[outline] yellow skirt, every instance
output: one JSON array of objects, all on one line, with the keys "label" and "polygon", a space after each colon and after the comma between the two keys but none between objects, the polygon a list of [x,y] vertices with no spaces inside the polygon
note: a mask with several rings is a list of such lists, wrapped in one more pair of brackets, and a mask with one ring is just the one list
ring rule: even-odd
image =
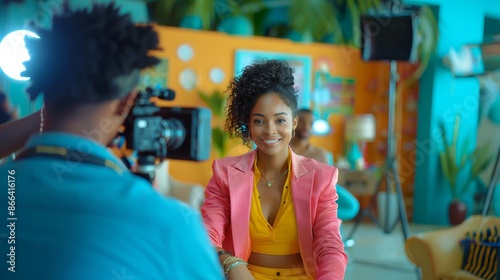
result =
[{"label": "yellow skirt", "polygon": [[303,267],[297,268],[271,268],[259,266],[248,264],[248,268],[252,275],[254,276],[255,280],[273,280],[277,279],[298,280],[312,280],[312,278],[308,277],[304,268]]}]

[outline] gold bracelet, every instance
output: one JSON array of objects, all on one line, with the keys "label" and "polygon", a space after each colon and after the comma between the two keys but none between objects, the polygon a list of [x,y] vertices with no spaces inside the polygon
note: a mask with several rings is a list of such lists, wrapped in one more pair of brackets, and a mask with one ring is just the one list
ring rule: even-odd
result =
[{"label": "gold bracelet", "polygon": [[223,266],[224,271],[226,268],[231,266],[232,265],[237,262],[244,262],[244,260],[240,258],[234,256],[229,258],[228,258],[224,261]]},{"label": "gold bracelet", "polygon": [[226,265],[227,264],[232,261],[236,261],[240,258],[233,256],[229,256],[231,257],[226,258],[223,263],[222,266],[225,267]]}]

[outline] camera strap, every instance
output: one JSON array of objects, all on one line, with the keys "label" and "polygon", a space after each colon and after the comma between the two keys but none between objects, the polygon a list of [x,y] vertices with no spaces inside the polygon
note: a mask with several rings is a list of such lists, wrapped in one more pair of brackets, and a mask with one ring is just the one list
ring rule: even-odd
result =
[{"label": "camera strap", "polygon": [[107,167],[111,169],[120,174],[125,173],[125,168],[121,166],[113,161],[109,159],[105,159],[87,153],[61,147],[53,146],[36,146],[29,148],[25,149],[16,155],[16,160],[19,160],[27,158],[40,157],[47,157],[56,159],[63,160],[75,163],[84,163],[102,166]]}]

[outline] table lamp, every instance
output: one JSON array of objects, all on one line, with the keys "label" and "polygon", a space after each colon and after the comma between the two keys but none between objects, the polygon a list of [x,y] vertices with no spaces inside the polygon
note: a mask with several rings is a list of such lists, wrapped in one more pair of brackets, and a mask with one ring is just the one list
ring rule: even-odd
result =
[{"label": "table lamp", "polygon": [[347,145],[347,152],[346,157],[349,162],[352,169],[363,169],[364,167],[365,159],[364,161],[366,143],[369,142],[374,141],[376,136],[375,127],[375,118],[373,114],[359,114],[347,118],[346,122],[345,133],[345,137]]}]

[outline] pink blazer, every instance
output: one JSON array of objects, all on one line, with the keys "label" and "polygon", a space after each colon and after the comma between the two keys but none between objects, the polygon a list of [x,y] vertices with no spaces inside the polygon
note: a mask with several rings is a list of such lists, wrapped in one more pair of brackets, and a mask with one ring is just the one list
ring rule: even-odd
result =
[{"label": "pink blazer", "polygon": [[[335,186],[338,178],[338,170],[332,166],[292,153],[292,176],[291,180],[292,196],[297,221],[300,251],[307,273],[315,279],[322,280],[330,280],[343,279],[347,263],[347,259],[340,234],[340,227],[341,221],[337,216],[337,195]],[[203,219],[210,238],[213,245],[232,252],[243,259],[248,260],[250,253],[249,219],[254,176],[253,165],[256,154],[256,149],[243,155],[235,157],[228,157],[213,161],[213,175],[205,190],[206,197],[201,209]]]}]

